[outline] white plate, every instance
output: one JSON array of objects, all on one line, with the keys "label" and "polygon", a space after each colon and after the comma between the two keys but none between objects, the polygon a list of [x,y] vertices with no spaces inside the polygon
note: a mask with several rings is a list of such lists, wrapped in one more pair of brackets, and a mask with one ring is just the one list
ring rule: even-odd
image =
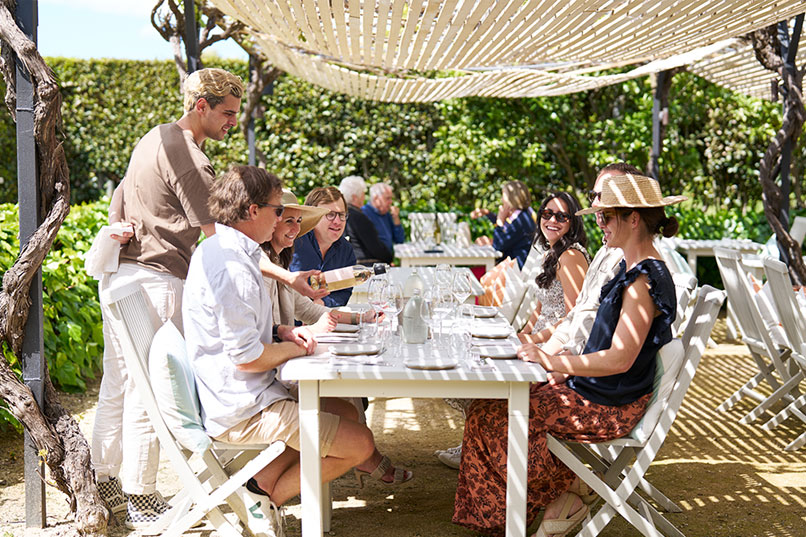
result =
[{"label": "white plate", "polygon": [[329,348],[330,352],[336,355],[349,356],[378,354],[381,350],[380,344],[345,344],[343,345],[330,345]]},{"label": "white plate", "polygon": [[479,354],[482,358],[501,359],[512,359],[517,358],[517,350],[514,346],[508,345],[487,345],[478,347]]},{"label": "white plate", "polygon": [[341,323],[338,323],[332,332],[341,333],[354,333],[359,331],[360,327],[357,325]]},{"label": "white plate", "polygon": [[498,308],[491,306],[474,306],[474,316],[478,318],[490,318],[498,316]]},{"label": "white plate", "polygon": [[509,337],[513,332],[511,326],[481,324],[476,326],[473,326],[471,332],[472,336],[481,338],[502,339]]},{"label": "white plate", "polygon": [[407,368],[422,370],[444,370],[456,368],[459,362],[456,359],[444,358],[414,358],[405,361],[404,364]]}]

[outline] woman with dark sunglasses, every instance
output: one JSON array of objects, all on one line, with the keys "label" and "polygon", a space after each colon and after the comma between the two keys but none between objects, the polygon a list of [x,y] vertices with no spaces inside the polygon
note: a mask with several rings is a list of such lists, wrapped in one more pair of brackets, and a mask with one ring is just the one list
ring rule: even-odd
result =
[{"label": "woman with dark sunglasses", "polygon": [[522,268],[530,249],[536,226],[537,217],[531,206],[531,197],[528,187],[521,181],[516,180],[507,182],[502,188],[502,202],[497,213],[493,213],[486,209],[474,209],[469,216],[473,218],[486,217],[495,224],[492,240],[488,237],[481,237],[476,240],[477,244],[491,244],[494,248],[502,253],[503,258],[509,257],[517,260],[519,268]]},{"label": "woman with dark sunglasses", "polygon": [[586,250],[587,239],[581,217],[574,215],[580,208],[579,204],[573,196],[564,192],[555,192],[548,196],[541,205],[538,212],[540,219],[535,238],[535,247],[544,252],[541,266],[533,284],[531,284],[524,299],[536,304],[535,308],[529,320],[519,336],[522,342],[541,343],[548,340],[554,329],[574,306],[582,286],[586,272],[591,260]]}]

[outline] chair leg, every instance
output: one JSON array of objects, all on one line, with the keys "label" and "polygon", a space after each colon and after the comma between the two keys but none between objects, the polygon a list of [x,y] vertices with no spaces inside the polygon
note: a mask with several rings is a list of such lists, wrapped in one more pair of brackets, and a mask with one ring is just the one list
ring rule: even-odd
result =
[{"label": "chair leg", "polygon": [[798,410],[798,408],[806,403],[806,395],[803,395],[791,403],[763,425],[761,428],[768,431],[779,425],[794,415],[803,416],[803,413]]},{"label": "chair leg", "polygon": [[784,448],[787,451],[793,451],[797,450],[806,445],[806,432],[805,432]]},{"label": "chair leg", "polygon": [[773,405],[797,388],[799,384],[804,377],[803,372],[799,371],[776,390],[768,397],[758,405],[749,413],[738,421],[743,424],[748,424],[756,420],[762,415]]},{"label": "chair leg", "polygon": [[747,396],[759,401],[763,401],[766,397],[752,389],[761,384],[761,382],[769,377],[773,367],[771,364],[765,364],[764,368],[750,379],[720,405],[717,407],[717,411],[725,412],[731,408],[742,399]]},{"label": "chair leg", "polygon": [[679,506],[667,497],[664,494],[648,481],[642,477],[639,483],[639,487],[666,512],[675,513],[679,513],[683,511]]}]

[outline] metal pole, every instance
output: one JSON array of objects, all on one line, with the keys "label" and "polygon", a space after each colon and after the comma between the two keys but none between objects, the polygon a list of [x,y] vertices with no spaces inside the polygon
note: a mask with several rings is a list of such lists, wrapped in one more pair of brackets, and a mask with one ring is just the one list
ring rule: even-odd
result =
[{"label": "metal pole", "polygon": [[198,39],[198,30],[196,22],[194,0],[184,0],[185,24],[185,44],[187,59],[188,74],[200,69],[201,63]]},{"label": "metal pole", "polygon": [[[20,243],[21,249],[26,245],[41,222],[40,205],[40,194],[34,133],[34,89],[30,74],[15,55],[17,96],[16,111],[18,190]],[[44,359],[42,283],[41,268],[35,275],[30,288],[31,305],[25,328],[25,334],[22,350],[22,370],[24,383],[30,388],[38,405],[43,408],[45,364]],[[44,477],[44,465],[27,430],[24,434],[24,473],[26,508],[26,527],[43,528],[46,523],[46,513]],[[20,0],[17,4],[15,16],[18,25],[33,42],[37,42],[38,0]]]},{"label": "metal pole", "polygon": [[662,97],[663,89],[666,84],[666,80],[669,75],[668,71],[662,71],[657,73],[656,80],[656,87],[653,102],[652,125],[651,176],[659,182],[659,159],[662,148],[661,129],[661,124],[665,111],[663,108]]}]

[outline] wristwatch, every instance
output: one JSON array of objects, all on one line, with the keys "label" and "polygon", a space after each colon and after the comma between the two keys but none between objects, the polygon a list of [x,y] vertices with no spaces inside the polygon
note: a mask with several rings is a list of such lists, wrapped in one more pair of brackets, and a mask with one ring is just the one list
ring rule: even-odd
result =
[{"label": "wristwatch", "polygon": [[273,341],[277,343],[282,342],[282,340],[280,336],[279,335],[279,326],[281,325],[273,325],[272,330],[272,337]]}]

